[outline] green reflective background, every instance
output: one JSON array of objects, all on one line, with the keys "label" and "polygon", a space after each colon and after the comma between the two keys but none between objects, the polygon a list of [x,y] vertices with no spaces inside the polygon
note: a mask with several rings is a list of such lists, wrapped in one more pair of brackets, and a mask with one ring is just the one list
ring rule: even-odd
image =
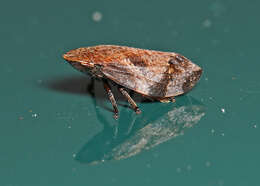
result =
[{"label": "green reflective background", "polygon": [[[260,185],[259,174],[260,116],[259,112],[260,94],[259,69],[259,35],[260,31],[259,16],[260,2],[255,0],[247,1],[224,0],[200,1],[135,1],[17,1],[2,1],[0,8],[0,49],[1,53],[0,72],[1,89],[0,124],[0,186],[32,185],[156,185],[232,186],[256,186]],[[202,78],[195,88],[187,94],[176,98],[176,103],[166,104],[144,100],[138,95],[133,96],[144,113],[138,116],[127,107],[127,103],[114,87],[113,91],[119,103],[120,117],[118,121],[113,120],[110,104],[100,82],[96,82],[92,88],[90,78],[76,71],[61,58],[62,54],[71,49],[99,44],[111,44],[166,51],[173,51],[183,54],[202,67],[204,71]]]}]

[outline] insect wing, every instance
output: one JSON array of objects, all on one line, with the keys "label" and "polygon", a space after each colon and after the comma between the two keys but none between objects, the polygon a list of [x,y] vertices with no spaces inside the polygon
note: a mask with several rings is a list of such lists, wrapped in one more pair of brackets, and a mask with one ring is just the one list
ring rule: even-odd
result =
[{"label": "insect wing", "polygon": [[[142,65],[138,66],[133,64],[130,60],[126,60],[123,62],[111,62],[101,69],[102,73],[108,78],[120,85],[133,90],[141,94],[153,97],[165,97],[167,94],[167,87],[170,81],[168,72],[167,74],[168,64],[163,65],[161,64],[156,64],[144,66]],[[171,96],[176,96],[174,95],[168,95]]]}]

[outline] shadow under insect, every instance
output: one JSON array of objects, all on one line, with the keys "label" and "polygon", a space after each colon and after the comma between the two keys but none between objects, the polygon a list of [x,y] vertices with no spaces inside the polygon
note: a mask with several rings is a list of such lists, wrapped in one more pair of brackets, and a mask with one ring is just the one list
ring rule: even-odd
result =
[{"label": "shadow under insect", "polygon": [[47,80],[47,82],[45,86],[46,87],[49,89],[54,90],[60,92],[72,94],[87,95],[92,95],[92,91],[93,87],[88,87],[90,86],[92,82],[91,78],[88,77],[83,75],[73,75],[69,76],[66,76],[54,77],[51,79]]},{"label": "shadow under insect", "polygon": [[189,96],[181,96],[175,104],[170,103],[168,104],[157,103],[149,104],[142,104],[142,109],[146,111],[139,115],[135,115],[135,113],[129,114],[130,110],[126,108],[121,109],[120,114],[121,116],[118,121],[118,125],[111,126],[111,121],[102,114],[101,115],[100,109],[96,109],[97,118],[104,125],[104,129],[85,144],[82,148],[76,155],[75,159],[81,163],[92,164],[102,163],[104,161],[125,159],[136,155],[145,150],[148,150],[162,143],[172,139],[180,135],[184,134],[184,130],[193,126],[198,123],[205,114],[205,107],[200,102]]},{"label": "shadow under insect", "polygon": [[[84,75],[76,75],[71,76],[65,76],[57,77],[47,80],[47,82],[45,85],[46,88],[63,93],[76,94],[84,96],[87,95],[99,100],[103,102],[105,101],[109,101],[104,89],[101,81]],[[118,86],[112,86],[112,90],[115,97],[119,106],[127,108],[131,110],[132,111],[130,106],[125,98],[119,92],[116,87]],[[133,92],[134,91],[129,91],[129,94],[134,98],[137,103],[144,102],[150,102],[152,101],[146,98],[145,98],[140,95]],[[100,104],[103,108],[111,112],[113,112],[113,111],[112,107],[109,107],[103,104]]]}]

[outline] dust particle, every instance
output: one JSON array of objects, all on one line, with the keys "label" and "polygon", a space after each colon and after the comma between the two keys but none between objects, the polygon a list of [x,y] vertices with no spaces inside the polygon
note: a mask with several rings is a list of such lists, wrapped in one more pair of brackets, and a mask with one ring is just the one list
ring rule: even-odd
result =
[{"label": "dust particle", "polygon": [[118,180],[116,178],[112,178],[111,180],[112,182],[116,182]]},{"label": "dust particle", "polygon": [[224,113],[226,112],[224,108],[221,108],[221,112]]},{"label": "dust particle", "polygon": [[147,168],[151,168],[151,164],[149,163],[147,163],[146,166]]},{"label": "dust particle", "polygon": [[205,163],[206,167],[210,167],[211,166],[211,162],[209,161],[208,161]]},{"label": "dust particle", "polygon": [[33,114],[32,115],[33,118],[37,118],[38,116],[39,115],[35,113]]},{"label": "dust particle", "polygon": [[209,6],[209,10],[212,12],[213,16],[217,17],[223,15],[227,10],[227,6],[223,3],[219,1],[214,1],[216,2],[212,1],[214,2]]},{"label": "dust particle", "polygon": [[22,120],[25,118],[21,116],[17,119]]},{"label": "dust particle", "polygon": [[219,186],[223,186],[224,185],[224,181],[223,180],[219,180],[218,183]]},{"label": "dust particle", "polygon": [[153,157],[156,158],[160,157],[159,156],[159,154],[157,153],[153,153]]},{"label": "dust particle", "polygon": [[92,16],[93,21],[98,22],[102,20],[102,13],[97,11],[93,13]]},{"label": "dust particle", "polygon": [[207,19],[202,22],[202,26],[205,28],[207,28],[211,27],[212,23],[211,20]]},{"label": "dust particle", "polygon": [[188,165],[187,168],[188,171],[191,171],[192,169],[191,165]]},{"label": "dust particle", "polygon": [[39,84],[42,84],[43,80],[39,80],[41,79],[37,80],[38,85]]}]

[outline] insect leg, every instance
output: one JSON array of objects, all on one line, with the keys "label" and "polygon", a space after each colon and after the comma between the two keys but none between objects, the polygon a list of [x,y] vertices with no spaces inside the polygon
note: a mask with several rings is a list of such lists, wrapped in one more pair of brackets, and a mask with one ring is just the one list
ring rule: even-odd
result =
[{"label": "insect leg", "polygon": [[118,117],[118,111],[117,104],[115,100],[114,96],[111,90],[111,87],[109,85],[107,80],[106,79],[102,79],[104,87],[104,88],[106,91],[112,105],[114,109],[114,118],[117,119]]},{"label": "insect leg", "polygon": [[175,98],[174,97],[171,97],[167,98],[161,98],[157,100],[160,101],[162,103],[166,103],[173,102],[174,103],[175,102]]},{"label": "insect leg", "polygon": [[135,102],[130,96],[126,90],[124,88],[120,87],[119,90],[127,100],[133,109],[138,115],[139,113],[140,115],[141,111]]}]

